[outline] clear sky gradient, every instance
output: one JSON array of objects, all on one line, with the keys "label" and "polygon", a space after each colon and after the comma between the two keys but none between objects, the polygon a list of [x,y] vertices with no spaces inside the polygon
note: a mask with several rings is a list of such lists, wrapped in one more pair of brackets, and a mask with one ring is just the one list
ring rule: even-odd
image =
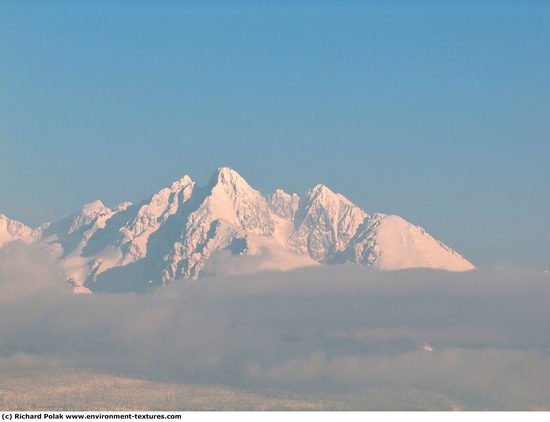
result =
[{"label": "clear sky gradient", "polygon": [[0,1],[0,212],[31,225],[56,219],[98,198],[111,207],[124,200],[141,200],[185,174],[202,184],[219,165],[234,167],[255,187],[267,195],[277,187],[301,193],[316,183],[324,183],[369,211],[393,212],[423,227],[479,265],[511,263],[540,268],[550,266],[550,2],[518,1],[240,2],[110,1],[36,2]]}]

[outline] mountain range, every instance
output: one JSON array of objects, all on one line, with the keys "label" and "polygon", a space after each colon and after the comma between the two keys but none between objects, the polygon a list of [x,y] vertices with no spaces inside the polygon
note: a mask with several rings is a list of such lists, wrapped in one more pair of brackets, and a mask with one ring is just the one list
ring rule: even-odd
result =
[{"label": "mountain range", "polygon": [[105,291],[115,292],[144,291],[182,278],[195,279],[207,274],[233,274],[252,273],[265,270],[287,270],[308,266],[350,263],[377,267],[382,270],[396,270],[410,268],[430,268],[451,271],[467,271],[475,268],[469,261],[422,229],[395,215],[369,214],[342,195],[334,192],[324,185],[316,185],[301,196],[278,189],[267,198],[253,188],[235,170],[225,167],[217,170],[205,186],[199,186],[187,175],[139,203],[124,202],[113,208],[107,207],[99,200],[86,205],[79,211],[53,223],[46,223],[34,229],[0,214],[0,247],[13,240],[44,245],[52,252],[65,271],[76,292]]}]

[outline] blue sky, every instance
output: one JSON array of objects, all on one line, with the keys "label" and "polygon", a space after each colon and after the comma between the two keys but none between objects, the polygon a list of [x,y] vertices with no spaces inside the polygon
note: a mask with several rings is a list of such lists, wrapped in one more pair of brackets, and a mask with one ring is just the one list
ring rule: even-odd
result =
[{"label": "blue sky", "polygon": [[61,217],[98,197],[111,207],[124,200],[141,200],[185,173],[202,184],[218,166],[228,165],[239,171],[251,184],[266,194],[279,187],[300,193],[316,183],[324,183],[370,211],[394,212],[423,227],[479,265],[511,263],[542,268],[550,263],[550,3],[525,1],[291,2],[210,2],[96,1],[54,2],[0,1],[0,212],[32,225]]}]

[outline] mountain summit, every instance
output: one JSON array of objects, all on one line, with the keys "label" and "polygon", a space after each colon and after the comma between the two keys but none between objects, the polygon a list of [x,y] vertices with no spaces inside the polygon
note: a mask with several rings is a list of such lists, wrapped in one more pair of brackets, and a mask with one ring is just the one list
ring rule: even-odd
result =
[{"label": "mountain summit", "polygon": [[267,199],[232,168],[224,167],[216,171],[206,186],[198,186],[187,175],[138,204],[125,202],[111,209],[98,200],[57,222],[43,225],[33,230],[0,214],[0,245],[16,240],[42,243],[54,251],[76,291],[141,291],[182,278],[195,279],[206,274],[225,274],[250,273],[265,270],[284,270],[313,265],[347,263],[374,266],[382,270],[395,270],[409,268],[431,268],[452,271],[469,271],[475,267],[456,252],[431,236],[422,228],[414,225],[397,216],[377,213],[370,215],[342,195],[334,192],[324,185],[317,185],[300,197],[278,189]]}]

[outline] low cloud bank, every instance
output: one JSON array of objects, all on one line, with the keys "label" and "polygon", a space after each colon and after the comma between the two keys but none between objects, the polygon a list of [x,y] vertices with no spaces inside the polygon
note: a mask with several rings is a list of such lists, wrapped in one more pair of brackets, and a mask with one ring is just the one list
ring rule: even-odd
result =
[{"label": "low cloud bank", "polygon": [[268,272],[250,276],[208,278],[195,282],[183,281],[148,294],[100,295],[72,295],[60,272],[43,250],[13,243],[0,251],[0,373],[27,367],[47,367],[68,365],[171,382],[219,383],[256,389],[287,389],[298,393],[353,394],[372,388],[421,391],[440,394],[463,406],[523,408],[550,408],[550,275],[511,268],[497,268],[460,273],[419,270],[382,273],[372,269],[347,266],[318,267],[288,272]]}]

